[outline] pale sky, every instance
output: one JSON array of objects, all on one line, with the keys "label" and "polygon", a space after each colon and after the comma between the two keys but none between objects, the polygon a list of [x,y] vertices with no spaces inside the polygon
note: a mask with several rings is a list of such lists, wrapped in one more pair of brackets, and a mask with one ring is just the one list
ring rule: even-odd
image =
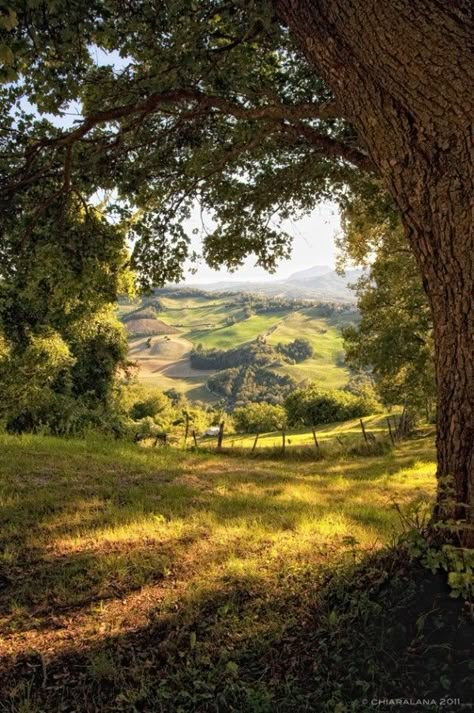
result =
[{"label": "pale sky", "polygon": [[192,284],[223,281],[260,281],[284,279],[294,272],[306,269],[316,265],[326,265],[334,269],[337,251],[335,244],[335,239],[340,232],[340,219],[338,209],[335,204],[327,202],[321,204],[311,215],[298,221],[287,221],[284,225],[285,231],[293,237],[293,246],[291,258],[282,262],[275,273],[270,274],[263,269],[255,266],[255,260],[252,256],[247,259],[246,264],[233,273],[223,269],[217,271],[210,268],[205,263],[200,265],[196,273],[187,275],[185,280],[187,284]]}]

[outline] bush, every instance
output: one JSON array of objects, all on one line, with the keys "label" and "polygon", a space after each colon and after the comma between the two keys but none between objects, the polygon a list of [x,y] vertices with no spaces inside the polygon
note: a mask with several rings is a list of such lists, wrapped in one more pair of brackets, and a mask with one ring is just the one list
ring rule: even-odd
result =
[{"label": "bush", "polygon": [[378,397],[374,382],[369,376],[362,374],[357,374],[351,378],[344,390],[358,397],[366,410],[366,414],[370,414],[379,412],[382,410],[382,406]]},{"label": "bush", "polygon": [[130,410],[130,417],[134,420],[140,420],[147,417],[154,418],[167,412],[169,413],[171,409],[171,400],[161,392],[157,390],[154,390],[144,396],[140,399],[134,402]]},{"label": "bush", "polygon": [[304,338],[298,338],[293,341],[286,344],[280,343],[276,346],[277,351],[283,355],[287,359],[295,363],[299,363],[314,356],[314,351],[308,339]]},{"label": "bush", "polygon": [[335,390],[331,391],[322,391],[314,384],[304,388],[297,389],[288,396],[285,402],[289,425],[300,425],[313,426],[346,420],[367,415],[372,412],[369,404],[362,398],[346,391]]},{"label": "bush", "polygon": [[246,406],[235,409],[233,416],[236,432],[258,433],[263,433],[283,429],[286,425],[286,410],[281,406],[275,405],[268,403],[263,402],[259,403],[250,403]]}]

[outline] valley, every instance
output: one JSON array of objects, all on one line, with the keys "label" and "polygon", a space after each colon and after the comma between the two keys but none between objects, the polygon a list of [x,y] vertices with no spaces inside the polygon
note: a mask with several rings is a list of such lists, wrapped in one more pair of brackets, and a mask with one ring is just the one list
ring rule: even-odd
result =
[{"label": "valley", "polygon": [[294,378],[298,382],[310,380],[327,389],[340,388],[347,383],[349,374],[344,362],[342,328],[357,321],[358,314],[353,305],[328,304],[290,298],[253,296],[243,293],[213,293],[195,289],[169,289],[155,290],[153,296],[134,303],[120,304],[118,312],[129,334],[129,358],[137,366],[137,379],[144,384],[166,390],[173,389],[193,400],[212,402],[219,398],[207,388],[207,381],[214,371],[193,368],[189,362],[192,349],[201,345],[203,349],[231,349],[260,339],[270,345],[287,344],[296,339],[307,339],[313,350],[313,356],[299,363],[286,363],[275,367],[274,372]]}]

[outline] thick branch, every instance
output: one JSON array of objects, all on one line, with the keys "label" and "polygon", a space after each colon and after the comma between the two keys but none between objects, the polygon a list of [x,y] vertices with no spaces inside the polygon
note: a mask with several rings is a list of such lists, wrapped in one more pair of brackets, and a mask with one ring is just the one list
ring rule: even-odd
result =
[{"label": "thick branch", "polygon": [[320,149],[326,155],[330,157],[341,158],[357,166],[365,171],[374,172],[374,166],[367,154],[356,148],[343,143],[326,135],[322,134],[316,129],[304,123],[290,124],[283,122],[281,125],[281,130],[285,135],[295,140],[303,138],[310,144]]},{"label": "thick branch", "polygon": [[219,96],[207,95],[191,88],[154,94],[142,101],[137,102],[96,112],[88,117],[74,130],[55,138],[40,143],[40,145],[63,145],[78,142],[97,125],[111,121],[115,121],[134,114],[147,114],[157,112],[160,108],[172,105],[186,104],[193,102],[202,108],[215,109],[234,118],[251,120],[272,119],[279,120],[325,119],[336,118],[341,115],[334,102],[324,102],[320,104],[305,103],[293,105],[277,104],[258,107],[247,107]]}]

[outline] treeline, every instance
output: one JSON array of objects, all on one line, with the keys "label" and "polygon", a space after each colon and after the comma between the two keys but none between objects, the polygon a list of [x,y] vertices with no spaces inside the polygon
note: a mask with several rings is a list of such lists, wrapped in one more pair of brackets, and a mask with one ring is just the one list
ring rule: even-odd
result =
[{"label": "treeline", "polygon": [[192,351],[190,355],[190,362],[192,367],[196,369],[207,370],[220,370],[242,366],[280,366],[282,361],[274,347],[266,343],[264,339],[258,338],[257,340],[228,350],[212,348],[213,349],[204,349],[202,345],[198,344]]},{"label": "treeline", "polygon": [[312,357],[314,352],[310,342],[304,338],[300,338],[286,344],[280,343],[274,346],[268,344],[264,338],[260,337],[250,343],[226,350],[222,349],[204,349],[200,343],[192,351],[190,357],[191,366],[196,369],[207,370],[220,370],[243,366],[266,367],[271,368],[280,366],[284,363],[298,363]]},{"label": "treeline", "polygon": [[246,308],[248,313],[259,314],[286,310],[291,311],[310,308],[316,309],[315,316],[328,317],[346,312],[357,313],[357,308],[352,305],[329,302],[323,302],[316,300],[296,298],[281,296],[262,295],[248,292],[236,292],[228,290],[208,291],[199,288],[187,287],[179,288],[169,287],[155,289],[147,301],[159,300],[159,296],[164,296],[176,299],[182,299],[192,297],[200,297],[211,300],[220,299],[231,299],[234,305],[241,305]]},{"label": "treeline", "polygon": [[278,374],[267,368],[246,365],[223,370],[209,378],[208,387],[212,392],[224,399],[228,410],[247,403],[264,401],[273,404],[282,404],[288,395],[296,388],[297,384],[295,380],[289,376]]}]

